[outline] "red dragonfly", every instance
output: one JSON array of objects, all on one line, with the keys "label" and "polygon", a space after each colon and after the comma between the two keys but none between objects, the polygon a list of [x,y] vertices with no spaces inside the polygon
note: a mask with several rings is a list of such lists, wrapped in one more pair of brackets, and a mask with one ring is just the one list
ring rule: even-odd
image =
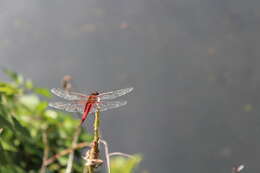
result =
[{"label": "red dragonfly", "polygon": [[55,102],[49,103],[49,106],[57,109],[64,110],[70,112],[78,112],[82,113],[81,124],[82,124],[89,114],[99,111],[105,111],[111,109],[117,108],[123,106],[127,104],[127,101],[123,100],[124,101],[107,101],[122,96],[132,91],[134,89],[131,87],[114,91],[102,93],[95,92],[89,95],[85,95],[80,93],[67,91],[59,88],[55,88],[51,89],[51,92],[57,96],[58,96],[66,100],[69,100],[69,102]]}]

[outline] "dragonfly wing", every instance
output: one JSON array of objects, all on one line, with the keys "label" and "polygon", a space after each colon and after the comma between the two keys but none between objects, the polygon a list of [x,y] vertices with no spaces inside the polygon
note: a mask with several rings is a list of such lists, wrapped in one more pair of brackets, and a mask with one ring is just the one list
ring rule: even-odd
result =
[{"label": "dragonfly wing", "polygon": [[118,97],[122,96],[132,91],[133,89],[133,87],[129,87],[131,88],[127,88],[113,91],[105,93],[102,93],[97,96],[101,99],[100,100],[114,99]]},{"label": "dragonfly wing", "polygon": [[78,103],[74,103],[58,102],[52,102],[48,104],[50,105],[49,106],[54,108],[70,112],[78,112],[83,113],[84,109],[84,104]]},{"label": "dragonfly wing", "polygon": [[50,90],[52,91],[51,92],[57,96],[58,96],[67,100],[75,100],[86,99],[89,97],[85,95],[80,93],[72,92],[68,91],[58,88],[54,88]]},{"label": "dragonfly wing", "polygon": [[111,109],[117,108],[123,106],[127,104],[127,101],[107,101],[103,102],[100,102],[95,104],[91,110],[90,113],[93,113],[98,111],[98,110],[102,112],[103,111],[105,111]]}]

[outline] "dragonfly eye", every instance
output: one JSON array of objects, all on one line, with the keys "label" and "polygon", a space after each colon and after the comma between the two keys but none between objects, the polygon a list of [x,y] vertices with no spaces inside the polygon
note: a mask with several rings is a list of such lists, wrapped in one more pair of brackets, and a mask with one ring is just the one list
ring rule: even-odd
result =
[{"label": "dragonfly eye", "polygon": [[96,91],[96,92],[91,93],[91,95],[96,96],[100,94]]},{"label": "dragonfly eye", "polygon": [[96,92],[92,94],[94,95],[98,95],[100,94],[96,91]]}]

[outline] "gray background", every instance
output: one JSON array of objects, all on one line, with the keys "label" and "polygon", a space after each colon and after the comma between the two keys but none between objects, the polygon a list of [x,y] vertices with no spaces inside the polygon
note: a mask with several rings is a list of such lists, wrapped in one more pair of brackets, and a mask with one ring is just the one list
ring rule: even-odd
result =
[{"label": "gray background", "polygon": [[111,151],[119,151],[129,153],[143,153],[144,159],[139,170],[147,170],[152,173],[165,173],[169,172],[188,173],[224,173],[231,172],[231,168],[236,165],[243,164],[247,167],[244,172],[260,172],[260,146],[260,118],[259,112],[260,96],[259,92],[260,82],[259,58],[260,52],[260,1],[256,0],[104,0],[41,0],[0,0],[0,59],[1,65],[19,72],[36,81],[37,85],[44,87],[59,87],[62,76],[69,74],[73,76],[75,88],[82,92],[105,91],[131,86],[135,87],[134,92],[124,98],[128,100],[128,105],[119,109],[108,111],[102,114],[102,135],[109,143]]}]

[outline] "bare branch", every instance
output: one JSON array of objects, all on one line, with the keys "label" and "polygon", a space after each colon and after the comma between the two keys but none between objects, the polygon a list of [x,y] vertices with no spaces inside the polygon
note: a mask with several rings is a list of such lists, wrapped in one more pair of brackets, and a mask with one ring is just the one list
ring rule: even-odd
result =
[{"label": "bare branch", "polygon": [[[73,162],[74,158],[74,150],[72,150],[70,153],[67,165],[66,172],[64,173],[71,173],[72,169]],[[81,130],[81,125],[79,125],[76,130],[73,138],[72,147],[73,148],[77,145],[77,143]]]},{"label": "bare branch", "polygon": [[117,152],[112,152],[114,153],[109,153],[110,158],[112,156],[121,156],[129,158],[133,158],[133,156],[125,153]]},{"label": "bare branch", "polygon": [[76,146],[62,151],[59,153],[53,156],[47,160],[46,159],[45,164],[46,166],[52,163],[58,158],[67,154],[68,154],[73,151],[77,149],[84,148],[82,147],[90,146],[90,143],[86,142],[83,142],[76,145]]},{"label": "bare branch", "polygon": [[104,140],[100,140],[100,142],[104,145],[105,151],[106,161],[108,173],[112,172],[111,171],[110,164],[110,160],[108,146],[107,142]]},{"label": "bare branch", "polygon": [[43,142],[44,146],[44,152],[42,160],[42,165],[40,171],[40,173],[45,173],[46,171],[46,165],[44,164],[45,162],[48,158],[49,149],[48,142],[48,138],[46,130],[43,130],[42,137]]},{"label": "bare branch", "polygon": [[71,80],[72,82],[72,77],[69,75],[65,75],[62,80],[61,83],[62,88],[65,90],[70,91],[72,87]]},{"label": "bare branch", "polygon": [[105,149],[106,161],[108,173],[112,172],[111,171],[110,162],[110,157],[113,156],[121,156],[129,158],[133,158],[133,156],[131,156],[131,155],[119,152],[117,152],[109,153],[108,145],[106,141],[105,140],[101,140],[99,141],[103,144]]},{"label": "bare branch", "polygon": [[104,162],[100,159],[99,158],[99,144],[100,134],[99,130],[100,124],[100,111],[96,111],[98,112],[95,112],[94,127],[94,138],[92,143],[91,148],[90,150],[86,152],[84,159],[86,160],[86,164],[85,164],[88,170],[88,173],[93,173],[95,168],[96,168],[102,164]]}]

